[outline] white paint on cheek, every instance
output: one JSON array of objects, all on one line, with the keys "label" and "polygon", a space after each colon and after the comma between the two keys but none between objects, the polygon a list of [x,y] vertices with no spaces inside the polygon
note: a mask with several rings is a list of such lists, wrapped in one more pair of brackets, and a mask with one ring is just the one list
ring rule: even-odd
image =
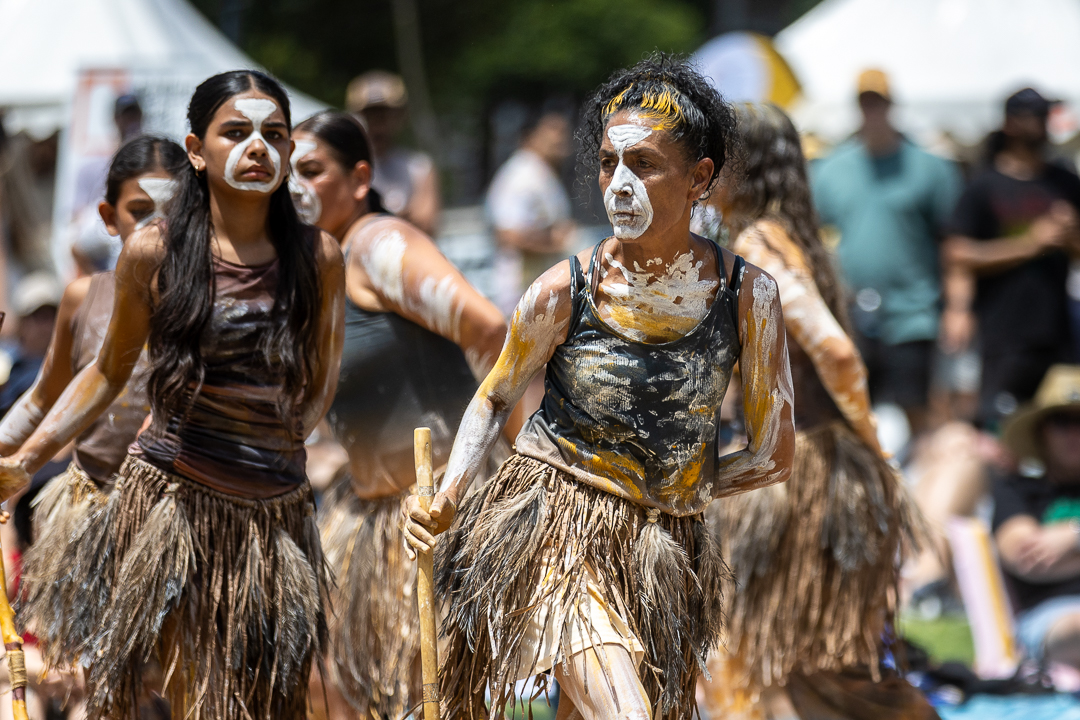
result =
[{"label": "white paint on cheek", "polygon": [[651,224],[653,217],[653,209],[646,189],[641,179],[624,164],[624,151],[652,134],[652,129],[630,124],[612,126],[607,132],[618,156],[619,162],[604,196],[605,206],[615,237],[622,239],[635,239],[643,234]]},{"label": "white paint on cheek", "polygon": [[310,224],[317,224],[321,216],[321,201],[313,185],[299,174],[297,165],[308,154],[316,149],[317,144],[309,140],[295,140],[295,147],[290,159],[291,171],[288,182],[289,189],[298,213],[303,221]]},{"label": "white paint on cheek", "polygon": [[[228,156],[224,173],[224,180],[232,187],[241,190],[265,193],[273,192],[281,176],[282,168],[280,154],[263,136],[261,132],[262,123],[279,107],[273,101],[262,98],[241,98],[234,101],[234,108],[252,123],[253,131],[245,140],[234,147]],[[243,181],[237,180],[235,176],[239,163],[249,148],[257,140],[262,141],[275,172],[272,179],[265,182]]]},{"label": "white paint on cheek", "polygon": [[139,187],[150,197],[154,205],[153,212],[136,224],[136,229],[140,229],[159,219],[164,218],[165,207],[175,194],[178,184],[176,180],[163,178],[140,178],[138,182]]},{"label": "white paint on cheek", "polygon": [[363,256],[364,267],[372,283],[381,294],[400,308],[403,304],[404,291],[403,266],[406,243],[400,232],[395,229],[379,233],[365,249]]}]

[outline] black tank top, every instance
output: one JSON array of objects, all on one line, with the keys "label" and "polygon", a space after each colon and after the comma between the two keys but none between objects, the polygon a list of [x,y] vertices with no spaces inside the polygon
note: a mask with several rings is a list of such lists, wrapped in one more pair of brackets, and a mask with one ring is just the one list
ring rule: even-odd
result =
[{"label": "black tank top", "polygon": [[646,343],[625,338],[600,318],[593,297],[598,280],[597,263],[600,244],[594,251],[587,278],[576,257],[570,257],[573,306],[567,340],[557,348],[546,368],[545,396],[540,409],[527,423],[517,440],[517,451],[567,471],[580,481],[639,504],[679,516],[700,512],[712,499],[711,481],[716,473],[721,404],[741,348],[736,323],[739,291],[744,263],[738,258],[729,284],[720,248],[714,244],[720,281],[714,301],[704,318],[686,335],[670,342]]},{"label": "black tank top", "polygon": [[478,386],[462,351],[455,343],[392,312],[375,312],[362,309],[347,298],[346,303],[345,334],[338,388],[328,417],[337,439],[347,451],[355,472],[364,472],[363,481],[379,479],[401,489],[415,482],[413,432],[416,427],[426,426],[432,429],[432,450],[435,467],[445,464],[462,417]]}]

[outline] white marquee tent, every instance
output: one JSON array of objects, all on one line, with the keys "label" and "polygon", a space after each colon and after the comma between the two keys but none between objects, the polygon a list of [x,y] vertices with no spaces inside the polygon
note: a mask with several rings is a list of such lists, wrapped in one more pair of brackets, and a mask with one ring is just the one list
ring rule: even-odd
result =
[{"label": "white marquee tent", "polygon": [[[775,37],[775,46],[791,66],[803,89],[804,99],[793,113],[800,127],[835,142],[856,129],[855,80],[860,71],[874,66],[891,76],[898,125],[926,142],[944,131],[969,144],[1000,124],[1004,98],[1028,84],[1080,110],[1080,0],[826,0]],[[1057,118],[1068,132],[1069,113]]]},{"label": "white marquee tent", "polygon": [[[259,67],[236,48],[185,0],[0,0],[0,108],[5,111],[4,127],[11,134],[25,129],[38,138],[66,125],[80,69],[93,68],[121,68],[144,74],[168,76],[170,83],[194,86],[210,75],[231,69]],[[294,117],[302,118],[323,106],[310,98],[291,92],[295,106]]]}]

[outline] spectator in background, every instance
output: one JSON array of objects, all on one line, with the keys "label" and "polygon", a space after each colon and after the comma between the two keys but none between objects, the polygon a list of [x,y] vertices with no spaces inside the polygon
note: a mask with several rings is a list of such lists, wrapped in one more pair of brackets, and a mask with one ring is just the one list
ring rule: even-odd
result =
[{"label": "spectator in background", "polygon": [[17,285],[14,292],[13,309],[17,319],[17,347],[7,380],[0,388],[0,417],[6,414],[22,394],[31,387],[41,367],[51,339],[62,291],[61,286],[51,274],[39,271],[26,276]]},{"label": "spectator in background", "polygon": [[925,430],[932,362],[938,330],[940,294],[939,240],[960,189],[960,177],[952,163],[921,150],[894,128],[889,117],[892,100],[888,79],[881,70],[867,70],[858,77],[857,92],[864,123],[856,135],[811,167],[814,197],[822,224],[835,226],[840,234],[838,253],[843,278],[854,299],[851,315],[858,345],[869,372],[870,393],[874,403],[891,402],[905,409],[913,434]]},{"label": "spectator in background", "polygon": [[376,69],[359,76],[348,83],[346,104],[349,111],[359,116],[365,124],[374,152],[374,171],[372,187],[378,191],[386,208],[394,214],[410,222],[432,237],[436,234],[441,205],[437,172],[432,159],[424,153],[401,147],[397,143],[407,117],[406,110],[408,96],[404,82],[399,75]]},{"label": "spectator in background", "polygon": [[1034,659],[1061,662],[1080,669],[1080,366],[1053,366],[1039,387],[1033,406],[1013,416],[1006,427],[1003,440],[1017,457],[1038,457],[1045,469],[1040,477],[1009,476],[995,486],[994,534],[1002,563],[1018,606],[1017,627],[1020,642]]},{"label": "spectator in background", "polygon": [[1003,128],[988,139],[988,163],[970,182],[957,205],[951,223],[951,235],[942,248],[946,272],[942,343],[948,349],[957,350],[971,343],[976,332],[981,346],[982,374],[978,417],[984,427],[994,430],[1002,419],[1031,398],[1050,365],[1068,360],[1072,354],[1066,286],[1070,253],[1080,251],[1080,177],[1046,161],[1048,117],[1051,103],[1030,87],[1013,94],[1006,102]]},{"label": "spectator in background", "polygon": [[496,303],[507,316],[511,316],[524,289],[549,268],[567,256],[575,226],[570,218],[571,208],[570,200],[559,176],[560,169],[571,153],[571,126],[568,118],[560,111],[539,112],[524,128],[520,146],[497,171],[487,193],[486,210],[497,243],[496,272]]}]

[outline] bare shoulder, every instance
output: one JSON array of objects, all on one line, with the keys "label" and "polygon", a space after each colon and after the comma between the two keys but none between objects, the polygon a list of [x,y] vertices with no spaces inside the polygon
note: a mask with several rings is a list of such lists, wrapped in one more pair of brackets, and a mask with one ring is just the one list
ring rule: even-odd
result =
[{"label": "bare shoulder", "polygon": [[94,276],[86,276],[75,279],[67,285],[63,294],[60,307],[61,312],[67,311],[69,314],[73,314],[84,302],[89,292]]},{"label": "bare shoulder", "polygon": [[344,265],[343,255],[338,241],[331,235],[325,231],[315,230],[318,233],[314,240],[314,249],[317,262],[321,270]]},{"label": "bare shoulder", "polygon": [[740,298],[740,307],[745,308],[753,307],[755,312],[765,310],[774,305],[779,305],[778,287],[774,278],[767,272],[753,263],[747,262],[745,268],[739,294]]},{"label": "bare shoulder", "polygon": [[733,246],[735,250],[751,261],[755,261],[759,263],[778,262],[793,270],[808,271],[805,254],[802,249],[791,237],[787,229],[781,224],[771,220],[763,219],[755,222],[741,233]]},{"label": "bare shoulder", "polygon": [[561,261],[546,271],[530,285],[523,295],[514,314],[514,321],[541,322],[558,325],[568,320],[572,311],[572,301],[571,292],[572,280],[570,259]]}]

